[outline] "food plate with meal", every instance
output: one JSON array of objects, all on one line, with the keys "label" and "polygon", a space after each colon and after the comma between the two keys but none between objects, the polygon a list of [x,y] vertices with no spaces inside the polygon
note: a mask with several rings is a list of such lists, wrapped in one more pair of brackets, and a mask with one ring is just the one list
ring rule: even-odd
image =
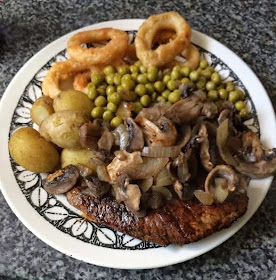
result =
[{"label": "food plate with meal", "polygon": [[151,16],[146,20],[119,20],[92,25],[68,34],[52,43],[37,54],[20,70],[8,87],[2,99],[0,115],[4,121],[1,127],[1,190],[10,206],[22,222],[38,237],[56,249],[75,258],[94,264],[113,268],[138,269],[160,267],[188,260],[206,252],[219,245],[238,231],[250,218],[258,208],[265,196],[276,172],[276,125],[274,112],[269,99],[262,85],[247,65],[231,51],[213,39],[191,28],[183,17],[174,12]]}]

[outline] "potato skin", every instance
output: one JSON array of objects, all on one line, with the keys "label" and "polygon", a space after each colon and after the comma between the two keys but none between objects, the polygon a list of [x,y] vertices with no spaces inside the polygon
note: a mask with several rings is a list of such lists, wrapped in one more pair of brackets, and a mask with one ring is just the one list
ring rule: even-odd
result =
[{"label": "potato skin", "polygon": [[73,90],[69,90],[65,91],[62,91],[54,98],[53,107],[56,113],[57,112],[68,110],[81,111],[86,117],[90,118],[91,116],[91,112],[94,107],[93,103],[88,97],[85,93],[79,91]]},{"label": "potato skin", "polygon": [[85,149],[63,149],[61,153],[61,167],[63,168],[69,165],[69,164],[76,165],[79,163],[80,164],[84,165],[89,168],[93,171],[96,171],[96,166],[89,163],[90,158],[91,159],[95,152],[91,150]]},{"label": "potato skin", "polygon": [[50,116],[50,115],[54,113],[53,103],[53,99],[48,96],[42,96],[36,100],[32,106],[31,111],[31,118],[33,122],[40,126],[43,120]]},{"label": "potato skin", "polygon": [[56,112],[43,121],[40,127],[40,132],[41,136],[45,138],[48,141],[54,143],[60,147],[65,148],[73,148],[71,149],[81,148],[80,142],[79,129],[82,125],[84,123],[90,120],[81,113],[82,112],[69,110],[67,111]]},{"label": "potato skin", "polygon": [[17,130],[13,133],[10,139],[9,144],[9,150],[12,157],[15,161],[23,167],[30,171],[38,173],[47,172],[51,172],[55,170],[59,165],[60,159],[59,154],[55,147],[52,143],[47,142],[44,138],[40,136],[39,132],[34,129],[30,127],[25,127]]}]

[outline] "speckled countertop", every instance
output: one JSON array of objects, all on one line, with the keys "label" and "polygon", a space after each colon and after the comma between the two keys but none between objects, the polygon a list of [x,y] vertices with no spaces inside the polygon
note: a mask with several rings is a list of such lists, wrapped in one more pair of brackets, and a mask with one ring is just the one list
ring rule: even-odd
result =
[{"label": "speckled countertop", "polygon": [[[37,1],[1,0],[0,8],[0,98],[17,71],[37,52],[49,43],[70,31],[88,25],[106,20],[130,18],[145,18],[151,14],[166,11],[175,10],[181,13],[189,22],[193,28],[211,36],[227,46],[240,56],[255,72],[265,87],[276,109],[276,2],[269,0],[234,1],[208,0],[178,1],[174,0],[168,1],[159,0],[141,1],[134,0],[122,1],[117,0],[97,1],[59,1],[41,0]],[[234,236],[217,248],[199,257],[188,262],[164,268],[145,271],[138,271],[116,270],[90,265],[64,255],[53,249],[41,241],[28,230],[14,215],[0,192],[0,279],[156,279],[276,279],[276,180],[273,184],[262,205],[249,222]]]}]

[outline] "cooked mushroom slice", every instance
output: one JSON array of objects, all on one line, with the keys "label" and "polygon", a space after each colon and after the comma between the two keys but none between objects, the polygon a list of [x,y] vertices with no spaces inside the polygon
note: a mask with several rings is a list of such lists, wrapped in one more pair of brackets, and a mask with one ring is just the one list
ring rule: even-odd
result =
[{"label": "cooked mushroom slice", "polygon": [[215,198],[217,202],[222,203],[227,197],[229,193],[229,192],[233,192],[237,187],[239,180],[238,176],[237,175],[233,169],[229,166],[225,165],[218,165],[210,171],[206,178],[204,188],[205,186],[205,191],[210,194],[214,195]]},{"label": "cooked mushroom slice", "polygon": [[80,143],[82,147],[92,149],[96,149],[97,147],[97,143],[101,136],[104,130],[106,130],[106,128],[102,125],[102,121],[99,119],[97,119],[92,122],[86,123],[84,123],[80,128]]},{"label": "cooked mushroom slice", "polygon": [[127,144],[128,146],[129,139],[129,135],[127,130],[127,126],[124,124],[120,124],[113,132],[113,134],[115,138],[115,144],[119,146],[121,150],[126,150]]},{"label": "cooked mushroom slice", "polygon": [[126,200],[124,202],[127,207],[132,211],[138,211],[140,208],[140,206],[141,192],[138,185],[134,184],[128,184],[126,187],[126,191],[125,191],[127,199],[126,197]]},{"label": "cooked mushroom slice", "polygon": [[42,184],[44,188],[48,193],[56,195],[65,193],[71,189],[76,183],[79,176],[78,168],[73,165],[69,165],[64,168],[58,170],[52,174],[50,174],[45,178],[42,180]]},{"label": "cooked mushroom slice", "polygon": [[128,141],[126,146],[126,150],[130,152],[138,151],[142,149],[144,146],[144,138],[143,133],[142,131],[134,121],[132,118],[127,118],[125,122],[125,123],[127,127],[128,134],[129,136]]},{"label": "cooked mushroom slice", "polygon": [[165,167],[161,169],[157,176],[156,181],[156,187],[160,187],[172,185],[174,181],[174,180],[169,170]]},{"label": "cooked mushroom slice", "polygon": [[153,184],[153,177],[148,177],[148,178],[141,180],[137,183],[142,191],[144,193],[148,191],[151,187]]},{"label": "cooked mushroom slice", "polygon": [[107,166],[97,166],[96,169],[97,175],[100,180],[106,182],[111,183],[111,180],[107,172],[106,167]]},{"label": "cooked mushroom slice", "polygon": [[92,164],[96,166],[102,166],[107,165],[110,161],[110,160],[109,156],[107,152],[104,151],[106,150],[100,150],[102,151],[95,152],[89,162],[91,163],[89,164]]},{"label": "cooked mushroom slice", "polygon": [[84,180],[88,188],[87,188],[82,192],[93,197],[97,198],[101,198],[110,190],[111,186],[109,183],[103,182],[97,177],[95,176],[90,176],[92,175],[85,177]]},{"label": "cooked mushroom slice", "polygon": [[200,154],[201,162],[204,168],[208,171],[210,171],[214,166],[214,165],[211,161],[211,157],[209,151],[209,144],[208,133],[207,129],[206,124],[202,123],[200,128],[199,130],[198,137],[202,139],[200,147]]},{"label": "cooked mushroom slice", "polygon": [[177,131],[173,123],[168,119],[162,116],[157,121],[153,122],[141,116],[137,116],[135,120],[138,124],[142,127],[145,138],[145,140],[148,146],[163,146],[165,147],[172,146],[175,144],[177,137]]},{"label": "cooked mushroom slice", "polygon": [[194,89],[195,91],[195,87],[194,83],[190,82],[186,83],[184,83],[179,86],[179,89],[183,98],[186,98],[191,94]]},{"label": "cooked mushroom slice", "polygon": [[177,180],[174,184],[174,190],[176,194],[177,194],[180,199],[184,200],[188,200],[192,198],[193,196],[193,189],[190,184],[186,183],[182,183],[178,181]]},{"label": "cooked mushroom slice", "polygon": [[169,189],[163,186],[152,186],[152,191],[161,193],[164,197],[166,200],[170,200],[172,198],[172,194]]},{"label": "cooked mushroom slice", "polygon": [[160,170],[163,167],[168,163],[168,158],[142,158],[140,152],[129,153],[125,151],[121,152],[126,156],[122,160],[116,156],[112,161],[107,167],[107,171],[112,181],[116,182],[118,176],[125,173],[132,179],[145,179],[152,176],[156,175]]},{"label": "cooked mushroom slice", "polygon": [[109,153],[114,143],[114,137],[112,133],[108,131],[104,131],[100,138],[98,142],[98,146],[99,150],[103,150]]},{"label": "cooked mushroom slice", "polygon": [[164,115],[166,110],[165,106],[153,106],[155,107],[144,108],[140,111],[137,117],[143,117],[151,121],[157,121],[160,117]]}]

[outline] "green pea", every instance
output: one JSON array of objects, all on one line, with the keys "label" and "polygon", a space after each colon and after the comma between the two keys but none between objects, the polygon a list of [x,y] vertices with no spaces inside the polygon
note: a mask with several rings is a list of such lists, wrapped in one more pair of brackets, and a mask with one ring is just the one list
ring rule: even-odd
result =
[{"label": "green pea", "polygon": [[222,83],[221,83],[217,86],[217,90],[224,89],[225,89],[225,85]]},{"label": "green pea", "polygon": [[167,84],[167,88],[172,91],[176,89],[177,89],[177,84],[175,80],[170,80]]},{"label": "green pea", "polygon": [[118,70],[118,73],[122,75],[122,76],[126,74],[130,73],[130,71],[128,67],[122,66],[124,67],[120,67]]},{"label": "green pea", "polygon": [[181,78],[181,73],[179,71],[175,70],[174,69],[171,73],[171,79],[173,80],[177,80]]},{"label": "green pea", "polygon": [[191,73],[191,69],[189,67],[185,66],[181,67],[180,73],[185,77],[189,77],[190,73]]},{"label": "green pea", "polygon": [[117,127],[124,122],[123,121],[119,116],[117,116],[113,118],[110,123],[112,127],[116,128]]},{"label": "green pea", "polygon": [[164,83],[160,81],[158,81],[154,83],[154,88],[159,92],[160,92],[164,91],[165,87]]},{"label": "green pea", "polygon": [[197,81],[199,77],[199,75],[197,71],[192,71],[189,75],[190,80],[193,81]]},{"label": "green pea", "polygon": [[174,91],[170,93],[168,97],[168,101],[173,104],[180,100],[181,94],[179,90],[174,90]]},{"label": "green pea", "polygon": [[107,105],[107,110],[115,113],[117,111],[118,107],[117,105],[111,102],[110,101]]},{"label": "green pea", "polygon": [[204,76],[200,76],[198,80],[198,81],[203,83],[206,84],[207,80]]},{"label": "green pea", "polygon": [[170,75],[164,75],[162,80],[165,85],[167,85],[167,84],[171,79]]},{"label": "green pea", "polygon": [[119,93],[124,89],[122,85],[118,85],[120,86],[117,86],[117,92]]},{"label": "green pea", "polygon": [[229,92],[236,90],[235,89],[235,84],[234,86],[233,82],[227,82],[226,86],[226,90]]},{"label": "green pea", "polygon": [[106,75],[105,79],[106,81],[109,85],[113,85],[114,83],[114,75],[115,74],[111,73],[107,75]]},{"label": "green pea", "polygon": [[163,96],[161,97],[163,97],[167,100],[171,92],[172,91],[166,90],[164,91],[163,91],[161,95]]},{"label": "green pea", "polygon": [[124,75],[123,75],[121,79],[121,84],[124,80],[125,81],[133,80],[132,79],[130,74],[126,74]]},{"label": "green pea", "polygon": [[237,89],[236,91],[238,92],[239,96],[239,97],[241,100],[245,98],[245,93],[241,90]]},{"label": "green pea", "polygon": [[104,80],[104,75],[100,73],[94,72],[91,74],[91,82],[95,85],[100,85]]},{"label": "green pea", "polygon": [[155,101],[157,97],[157,93],[155,91],[151,96],[152,101],[154,102]]},{"label": "green pea", "polygon": [[106,94],[109,95],[112,93],[113,93],[117,90],[116,89],[113,85],[108,85],[110,86],[107,86],[106,90]]},{"label": "green pea", "polygon": [[117,92],[115,92],[108,96],[108,102],[111,102],[117,105],[119,105],[121,102],[121,97],[119,93]]},{"label": "green pea", "polygon": [[103,115],[104,111],[105,111],[103,107],[97,107],[93,108],[91,112],[91,116],[94,118],[101,118]]},{"label": "green pea", "polygon": [[146,84],[148,82],[146,74],[139,74],[137,78],[137,82],[141,84]]},{"label": "green pea", "polygon": [[150,105],[151,101],[151,99],[149,95],[145,95],[140,98],[140,102],[144,107],[148,107]]},{"label": "green pea", "polygon": [[98,97],[98,93],[96,89],[97,88],[92,88],[88,89],[88,94],[87,94],[89,99],[94,100]]},{"label": "green pea", "polygon": [[145,86],[146,85],[140,84],[138,84],[135,88],[135,92],[140,96],[142,96],[146,94],[147,90]]},{"label": "green pea", "polygon": [[143,108],[143,105],[138,101],[134,103],[135,109],[134,107],[134,111],[137,115]]},{"label": "green pea", "polygon": [[149,83],[147,83],[146,85],[145,83],[145,87],[148,95],[149,93],[150,95],[154,93],[155,89],[153,84]]},{"label": "green pea", "polygon": [[212,81],[208,81],[206,84],[206,89],[207,91],[214,90],[216,88],[216,84]]},{"label": "green pea", "polygon": [[131,76],[132,80],[137,81],[137,76],[138,78],[139,73],[132,73]]},{"label": "green pea", "polygon": [[148,73],[154,73],[158,74],[159,70],[156,66],[149,66],[147,70]]},{"label": "green pea", "polygon": [[201,60],[199,66],[200,68],[204,69],[208,67],[209,65],[207,61],[205,60]]},{"label": "green pea", "polygon": [[211,89],[208,93],[208,98],[209,98],[213,101],[217,101],[219,96],[217,91],[212,89],[212,91]]},{"label": "green pea", "polygon": [[205,88],[205,83],[201,81],[198,81],[196,84],[197,89],[199,89],[204,90]]},{"label": "green pea", "polygon": [[147,68],[143,65],[142,64],[139,68],[141,74],[142,73],[143,74],[147,72]]},{"label": "green pea", "polygon": [[104,107],[107,103],[107,101],[105,97],[103,96],[98,96],[95,100],[94,102],[95,106],[100,107]]},{"label": "green pea", "polygon": [[133,64],[138,67],[142,66],[142,62],[141,61],[137,61]]},{"label": "green pea", "polygon": [[164,74],[162,75],[170,75],[171,73],[171,69],[167,68],[165,69],[164,69],[162,73]]},{"label": "green pea", "polygon": [[103,114],[103,120],[107,122],[110,122],[114,117],[114,113],[110,111],[105,111]]},{"label": "green pea", "polygon": [[225,100],[228,98],[228,92],[223,88],[222,88],[218,90],[218,92],[220,99]]},{"label": "green pea", "polygon": [[89,82],[87,86],[88,90],[89,90],[93,88],[96,89],[96,87],[91,81],[90,84]]},{"label": "green pea", "polygon": [[181,68],[181,66],[179,65],[175,65],[172,70],[172,71],[176,71],[180,72]]},{"label": "green pea", "polygon": [[147,78],[149,82],[155,82],[157,80],[158,76],[158,72],[148,72],[147,74]]},{"label": "green pea", "polygon": [[211,78],[211,82],[212,80],[215,84],[219,84],[221,81],[220,75],[216,72],[212,73]]},{"label": "green pea", "polygon": [[115,85],[120,85],[121,83],[121,81],[122,75],[118,73],[115,73],[114,76],[113,80]]},{"label": "green pea", "polygon": [[125,89],[129,90],[133,90],[135,87],[135,82],[132,80],[125,80],[123,81],[122,82],[122,87]]},{"label": "green pea", "polygon": [[239,93],[236,91],[233,91],[229,92],[228,100],[233,103],[237,102],[239,99]]},{"label": "green pea", "polygon": [[156,99],[158,103],[165,104],[167,100],[167,99],[162,96],[158,96],[157,99]]},{"label": "green pea", "polygon": [[105,66],[103,70],[103,71],[105,75],[114,74],[116,72],[114,67],[111,65],[107,65],[109,66]]},{"label": "green pea", "polygon": [[97,88],[97,93],[98,91],[99,95],[104,96],[106,95],[106,91],[107,85],[105,84],[103,84]]},{"label": "green pea", "polygon": [[131,65],[129,68],[132,74],[133,73],[139,73],[139,67],[135,65]]},{"label": "green pea", "polygon": [[185,77],[186,78],[182,78],[181,80],[181,83],[187,83],[191,82],[191,80]]},{"label": "green pea", "polygon": [[201,68],[197,68],[196,71],[199,75],[199,77],[202,71],[202,69]]},{"label": "green pea", "polygon": [[249,114],[248,110],[245,108],[241,109],[241,111],[239,113],[239,115],[242,117],[240,118],[246,119],[244,118],[248,118]]},{"label": "green pea", "polygon": [[215,71],[213,67],[211,66],[209,66],[205,69],[211,72],[212,73]]},{"label": "green pea", "polygon": [[210,79],[212,74],[211,70],[210,72],[207,68],[205,69],[201,72],[201,76],[206,77],[204,78]]},{"label": "green pea", "polygon": [[235,104],[235,108],[237,111],[241,111],[244,107],[245,109],[245,103],[244,102],[240,100],[241,101],[237,101]]},{"label": "green pea", "polygon": [[163,77],[163,74],[161,70],[158,72],[157,80],[160,81],[162,81]]}]

